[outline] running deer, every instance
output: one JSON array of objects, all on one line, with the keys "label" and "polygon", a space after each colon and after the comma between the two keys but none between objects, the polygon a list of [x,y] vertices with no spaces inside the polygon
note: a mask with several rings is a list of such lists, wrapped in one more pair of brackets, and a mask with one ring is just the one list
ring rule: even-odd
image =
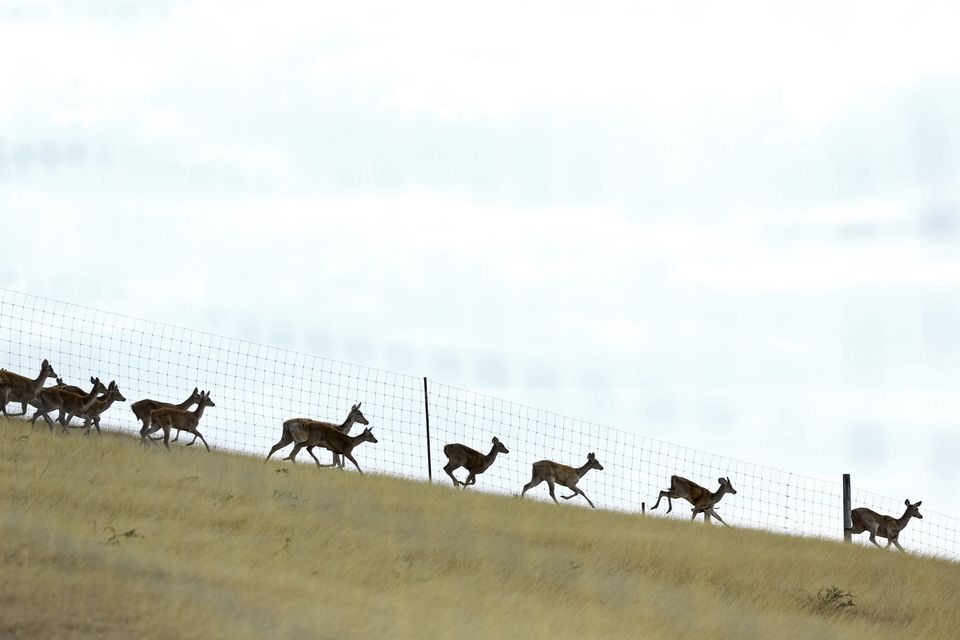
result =
[{"label": "running deer", "polygon": [[[42,363],[40,373],[36,379],[31,379],[5,370],[0,373],[0,409],[5,417],[20,415],[25,415],[27,411],[27,406],[40,392],[47,378],[56,378],[57,374],[45,358]],[[19,402],[21,406],[21,412],[17,414],[7,414],[6,405],[11,402]]]},{"label": "running deer", "polygon": [[555,482],[575,492],[568,496],[562,496],[566,501],[579,494],[585,498],[592,508],[596,507],[582,490],[577,487],[579,480],[591,469],[603,470],[603,467],[592,452],[588,454],[587,463],[577,469],[572,467],[547,460],[536,461],[532,466],[533,473],[531,481],[524,486],[521,494],[522,498],[527,490],[534,488],[544,481],[548,483],[550,497],[558,504],[555,494]]},{"label": "running deer", "polygon": [[[86,396],[88,392],[74,385],[68,385],[64,383],[62,378],[57,377],[54,388],[71,393],[75,395]],[[61,407],[56,421],[65,426],[69,424],[68,415]],[[29,404],[35,408],[40,409],[39,398],[34,398]],[[95,379],[92,375],[89,382],[95,386]]]},{"label": "running deer", "polygon": [[[444,445],[443,451],[448,459],[448,463],[443,470],[450,476],[455,487],[465,488],[475,482],[476,475],[483,473],[492,465],[499,453],[508,454],[509,452],[497,437],[492,437],[492,447],[489,454],[485,455],[462,444],[457,443]],[[465,482],[460,481],[453,475],[453,471],[463,466],[469,473]]]},{"label": "running deer", "polygon": [[[325,426],[333,428],[348,434],[354,423],[366,426],[370,424],[360,410],[361,402],[352,406],[344,422],[339,424],[314,420],[306,418],[296,418],[283,421],[281,439],[271,449],[268,455],[267,460],[278,450],[288,445],[292,442],[298,444],[306,441],[309,429],[320,426]],[[333,463],[329,465],[322,465],[317,461],[318,466],[343,466],[343,460],[334,452]],[[312,452],[313,446],[308,446],[308,453],[316,459]]]},{"label": "running deer", "polygon": [[161,407],[154,410],[149,414],[146,427],[141,430],[141,441],[154,432],[162,429],[164,433],[164,445],[170,451],[169,438],[171,429],[176,429],[192,433],[202,441],[208,452],[210,452],[210,448],[205,439],[198,430],[199,421],[203,414],[205,407],[216,407],[215,403],[210,398],[210,391],[201,393],[198,405],[193,411],[172,407]]},{"label": "running deer", "polygon": [[704,513],[705,522],[710,523],[710,516],[714,517],[724,525],[729,526],[716,512],[714,508],[726,493],[737,494],[728,478],[718,478],[720,485],[717,491],[712,493],[707,489],[683,477],[672,475],[671,484],[668,490],[661,491],[656,502],[651,508],[652,511],[657,508],[662,498],[666,497],[668,501],[667,513],[672,512],[672,499],[684,498],[693,505],[692,514],[692,520],[700,513]]},{"label": "running deer", "polygon": [[55,409],[61,411],[58,419],[64,431],[67,431],[67,424],[74,415],[83,414],[97,399],[97,395],[108,390],[98,378],[90,378],[93,386],[89,392],[83,395],[79,395],[66,390],[62,387],[49,387],[41,390],[36,398],[38,407],[30,421],[31,425],[42,415],[52,431],[54,424],[48,414]]},{"label": "running deer", "polygon": [[[287,459],[294,463],[297,454],[301,448],[307,448],[308,452],[315,461],[318,467],[329,466],[337,466],[340,470],[344,469],[343,457],[349,459],[361,474],[362,472],[351,451],[362,442],[378,443],[370,427],[365,428],[363,432],[355,436],[350,436],[339,429],[325,424],[316,424],[309,427],[306,441],[296,443]],[[340,457],[340,464],[334,465],[322,465],[312,451],[316,445],[327,449]]]},{"label": "running deer", "polygon": [[852,528],[848,530],[852,534],[858,534],[866,531],[870,532],[869,540],[876,546],[880,546],[876,540],[876,535],[888,539],[887,548],[893,543],[901,552],[905,551],[898,541],[899,534],[907,525],[913,517],[920,519],[924,518],[918,510],[923,501],[911,504],[907,498],[905,502],[906,508],[904,514],[899,518],[880,514],[867,508],[858,508],[851,511]]},{"label": "running deer", "polygon": [[[131,408],[137,419],[143,423],[143,425],[140,431],[141,437],[147,428],[151,412],[160,408],[174,408],[182,410],[189,409],[192,405],[200,402],[201,393],[196,386],[189,398],[179,404],[162,402],[149,399],[143,399],[132,403]],[[180,432],[178,429],[174,442],[179,438]],[[156,441],[163,438],[157,437]],[[195,443],[195,437],[191,444]]]},{"label": "running deer", "polygon": [[79,416],[84,418],[84,424],[78,428],[85,428],[85,435],[89,435],[91,422],[99,434],[101,433],[99,416],[111,407],[114,402],[118,400],[122,402],[126,400],[115,381],[111,381],[108,386],[106,394],[99,398]]}]

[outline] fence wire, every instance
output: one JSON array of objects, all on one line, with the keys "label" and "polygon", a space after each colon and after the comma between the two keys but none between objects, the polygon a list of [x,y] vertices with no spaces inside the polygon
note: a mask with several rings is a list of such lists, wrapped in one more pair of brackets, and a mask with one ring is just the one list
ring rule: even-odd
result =
[{"label": "fence wire", "polygon": [[[682,475],[714,491],[719,477],[729,477],[738,494],[725,496],[716,509],[729,524],[831,539],[842,538],[842,500],[840,479],[831,482],[684,447],[415,377],[104,311],[0,288],[0,367],[34,378],[46,357],[66,383],[81,385],[92,376],[116,381],[129,403],[115,403],[100,421],[119,431],[140,431],[129,404],[144,397],[175,403],[187,398],[195,387],[210,390],[216,406],[204,412],[200,427],[210,446],[263,457],[280,438],[282,421],[296,416],[342,423],[351,405],[359,401],[380,442],[360,445],[355,454],[363,470],[423,480],[428,477],[425,399],[429,406],[430,454],[434,482],[447,482],[443,445],[456,441],[487,454],[495,435],[510,449],[477,479],[476,489],[515,496],[531,478],[531,463],[544,458],[579,468],[592,451],[605,469],[588,472],[578,485],[599,508],[638,512],[652,505],[673,474]],[[900,538],[910,551],[959,560],[960,520],[923,508],[924,519],[912,521]],[[852,504],[899,517],[904,502],[855,488]],[[690,519],[689,504],[677,500],[669,517]],[[526,494],[532,499],[549,499],[545,483]],[[665,516],[666,500],[654,514]],[[866,544],[866,534],[855,539]]]}]

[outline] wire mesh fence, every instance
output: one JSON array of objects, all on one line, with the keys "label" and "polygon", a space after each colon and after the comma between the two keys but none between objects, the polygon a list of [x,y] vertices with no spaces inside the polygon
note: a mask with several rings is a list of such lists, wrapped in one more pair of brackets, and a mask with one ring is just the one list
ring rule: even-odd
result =
[{"label": "wire mesh fence", "polygon": [[[486,454],[495,435],[510,449],[476,480],[478,490],[517,496],[531,477],[531,463],[544,458],[579,468],[593,452],[605,469],[588,472],[578,485],[599,508],[636,512],[650,508],[673,474],[682,475],[715,491],[719,477],[729,477],[738,494],[725,496],[717,509],[727,523],[800,535],[837,539],[842,538],[842,497],[840,480],[826,481],[684,447],[415,377],[117,314],[0,288],[0,367],[33,378],[46,357],[66,383],[76,384],[93,376],[116,381],[130,402],[146,397],[175,403],[187,398],[195,387],[211,390],[216,406],[204,413],[200,429],[211,446],[263,457],[280,438],[282,421],[296,416],[341,423],[354,403],[359,402],[380,442],[362,445],[355,454],[363,470],[425,480],[445,481],[443,445],[457,441]],[[912,551],[960,560],[960,520],[923,508],[924,519],[912,521],[900,540]],[[903,501],[856,489],[854,481],[853,506],[867,506],[884,514],[899,515],[904,511]],[[128,404],[115,404],[102,418],[103,425],[133,433],[141,428]],[[689,505],[679,500],[668,517],[690,519]],[[527,493],[528,498],[549,499],[545,483]],[[654,514],[665,516],[665,501]],[[467,473],[462,469],[455,472],[462,481]],[[430,432],[428,455],[427,412]],[[557,494],[570,493],[560,486]]]}]

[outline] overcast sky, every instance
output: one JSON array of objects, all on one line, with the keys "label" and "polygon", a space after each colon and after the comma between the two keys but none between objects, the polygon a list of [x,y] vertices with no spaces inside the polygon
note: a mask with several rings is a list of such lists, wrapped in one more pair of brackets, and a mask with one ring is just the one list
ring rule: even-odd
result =
[{"label": "overcast sky", "polygon": [[431,378],[665,440],[827,479],[848,470],[861,487],[956,514],[960,501],[944,489],[960,481],[960,60],[955,3],[708,3],[486,2],[472,7],[450,2],[0,2],[0,211],[4,234],[0,286]]}]

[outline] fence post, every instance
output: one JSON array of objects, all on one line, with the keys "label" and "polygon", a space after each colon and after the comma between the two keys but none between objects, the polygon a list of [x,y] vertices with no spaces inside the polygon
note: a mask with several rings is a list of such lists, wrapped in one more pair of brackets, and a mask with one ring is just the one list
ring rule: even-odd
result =
[{"label": "fence post", "polygon": [[845,542],[851,542],[851,531],[852,527],[851,510],[851,489],[850,474],[842,474],[843,492],[843,524],[844,528],[843,537]]},{"label": "fence post", "polygon": [[425,420],[426,434],[427,464],[428,468],[428,479],[431,484],[432,482],[432,469],[431,452],[430,429],[429,414],[427,378],[423,377],[424,399]]}]

